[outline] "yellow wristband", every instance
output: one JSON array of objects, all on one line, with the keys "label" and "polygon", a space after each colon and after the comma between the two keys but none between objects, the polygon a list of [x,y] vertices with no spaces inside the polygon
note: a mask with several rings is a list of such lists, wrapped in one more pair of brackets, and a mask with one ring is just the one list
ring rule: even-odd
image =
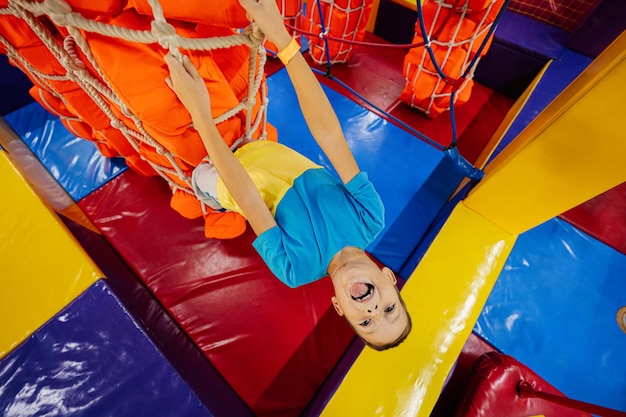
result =
[{"label": "yellow wristband", "polygon": [[300,50],[300,46],[295,39],[291,39],[290,43],[283,49],[277,53],[278,57],[284,65],[287,65],[290,61]]}]

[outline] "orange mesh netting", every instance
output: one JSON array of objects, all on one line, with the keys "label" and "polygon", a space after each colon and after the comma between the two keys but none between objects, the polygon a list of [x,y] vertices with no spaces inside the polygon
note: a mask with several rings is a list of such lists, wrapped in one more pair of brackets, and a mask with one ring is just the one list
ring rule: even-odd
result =
[{"label": "orange mesh netting", "polygon": [[166,180],[172,191],[171,206],[186,218],[204,217],[206,237],[231,238],[245,231],[245,220],[239,214],[215,212],[197,199],[190,185],[192,169],[208,155],[186,110],[163,81],[169,73],[162,57],[169,51],[177,56],[184,52],[198,68],[211,95],[212,112],[218,128],[228,146],[234,146],[241,139],[276,139],[276,131],[266,123],[267,96],[264,76],[265,50],[260,46],[261,34],[254,32],[237,0],[222,1],[209,7],[203,2],[185,2],[166,0],[104,0],[85,2],[77,0],[14,1],[0,0],[0,51],[8,56],[11,63],[24,71],[34,84],[30,94],[44,107],[61,118],[66,127],[77,136],[93,141],[106,157],[123,156],[131,169],[144,175],[158,175]]}]

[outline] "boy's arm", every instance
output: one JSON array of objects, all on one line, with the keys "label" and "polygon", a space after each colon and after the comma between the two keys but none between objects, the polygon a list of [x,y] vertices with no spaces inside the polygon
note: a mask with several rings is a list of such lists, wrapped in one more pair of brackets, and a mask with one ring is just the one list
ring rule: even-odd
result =
[{"label": "boy's arm", "polygon": [[[344,184],[350,181],[360,170],[348,146],[338,119],[330,103],[319,82],[311,70],[301,53],[297,52],[293,58],[287,63],[286,68],[295,89],[301,109],[311,133],[339,175]],[[259,26],[270,42],[274,43],[279,50],[283,50],[292,39],[286,29],[275,0],[239,0],[240,4],[245,8],[249,15]]]},{"label": "boy's arm", "polygon": [[257,236],[276,225],[276,222],[250,177],[241,164],[236,158],[226,144],[215,126],[211,112],[210,97],[203,80],[194,65],[185,57],[182,65],[171,54],[166,54],[165,59],[170,71],[170,77],[165,81],[174,91],[190,113],[195,127],[221,179],[243,212]]},{"label": "boy's arm", "polygon": [[320,84],[311,70],[301,53],[297,52],[295,56],[287,63],[286,68],[294,86],[303,115],[314,138],[329,159],[344,184],[348,183],[360,170],[354,157],[347,143],[342,129],[335,112]]}]

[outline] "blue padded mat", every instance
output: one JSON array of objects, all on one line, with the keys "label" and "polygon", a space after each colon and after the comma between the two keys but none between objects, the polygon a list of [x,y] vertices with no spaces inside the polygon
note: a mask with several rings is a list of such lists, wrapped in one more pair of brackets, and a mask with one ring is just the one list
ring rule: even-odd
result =
[{"label": "blue padded mat", "polygon": [[127,169],[125,162],[120,158],[107,159],[97,149],[94,143],[76,137],[67,130],[57,117],[49,113],[37,103],[32,103],[4,116],[5,120],[43,164],[51,174],[76,202],[100,187],[105,183]]},{"label": "blue padded mat", "polygon": [[555,26],[516,12],[506,10],[503,14],[494,35],[496,39],[506,44],[514,45],[515,48],[520,49],[532,55],[548,58],[557,58],[563,49],[563,46],[571,35],[570,33]]},{"label": "blue padded mat", "polygon": [[[330,88],[323,87],[342,125],[348,143],[361,169],[366,172],[384,201],[386,227],[379,237],[368,249],[375,257],[395,271],[400,269],[463,177],[452,161],[445,154]],[[278,129],[279,141],[305,155],[315,162],[332,169],[327,159],[315,142],[307,128],[287,73],[284,69],[268,78],[269,94],[271,98],[268,113],[268,121]]]},{"label": "blue padded mat", "polygon": [[626,380],[624,376],[626,369],[626,335],[620,330],[616,317],[617,310],[626,304],[626,256],[587,235],[563,220],[556,218],[520,235],[475,327],[475,331],[497,348],[526,364],[554,386],[572,398],[626,411]]},{"label": "blue padded mat", "polygon": [[213,415],[201,403],[196,396],[128,314],[111,292],[104,280],[99,280],[24,342],[0,361],[0,415],[8,417],[29,416],[61,416],[65,417],[92,416],[201,417]]}]

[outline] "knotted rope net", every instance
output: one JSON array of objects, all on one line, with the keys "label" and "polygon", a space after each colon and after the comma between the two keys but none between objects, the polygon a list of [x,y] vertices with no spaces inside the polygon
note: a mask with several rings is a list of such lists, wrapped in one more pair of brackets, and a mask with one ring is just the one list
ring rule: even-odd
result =
[{"label": "knotted rope net", "polygon": [[[225,136],[225,141],[234,148],[240,140],[264,140],[267,136],[266,110],[268,101],[264,75],[266,54],[261,42],[263,36],[252,24],[240,29],[214,28],[201,24],[167,20],[159,0],[147,0],[152,16],[142,16],[120,1],[98,2],[84,6],[87,10],[76,11],[64,0],[11,0],[0,2],[0,51],[6,54],[12,63],[28,75],[36,88],[30,92],[45,108],[59,116],[72,133],[96,143],[106,156],[123,156],[131,167],[143,174],[161,176],[168,184],[174,195],[182,193],[196,200],[202,215],[212,214],[210,209],[196,199],[191,184],[191,172],[206,154],[196,133],[190,125],[177,127],[184,136],[180,141],[175,132],[147,122],[138,106],[132,105],[111,75],[113,70],[107,67],[107,58],[94,52],[93,45],[114,40],[123,48],[129,45],[147,45],[147,56],[161,58],[168,52],[179,58],[185,53],[195,58],[194,62],[201,68],[206,65],[213,73],[220,73],[219,50],[248,48],[247,71],[225,70],[218,91],[228,89],[228,98],[233,105],[227,108],[222,105],[212,109],[216,125],[231,123],[224,130],[234,137]],[[114,15],[97,9],[117,8]],[[173,108],[183,106],[172,96]],[[198,217],[187,210],[183,215],[187,217]],[[90,101],[75,102],[79,95],[83,101],[86,96]],[[124,69],[116,68],[117,74],[124,74]],[[206,79],[208,88],[214,80]],[[161,114],[165,121],[171,114]],[[135,60],[143,60],[144,56],[136,56]],[[164,78],[156,81],[165,85]],[[161,72],[166,68],[162,61]],[[183,139],[190,143],[179,144]],[[225,57],[220,62],[230,62]]]}]

